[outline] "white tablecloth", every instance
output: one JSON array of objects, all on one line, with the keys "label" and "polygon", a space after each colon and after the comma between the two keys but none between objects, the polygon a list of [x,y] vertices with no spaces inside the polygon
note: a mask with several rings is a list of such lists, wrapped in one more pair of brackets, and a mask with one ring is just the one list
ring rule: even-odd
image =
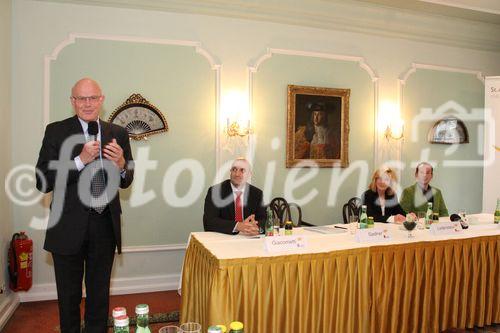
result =
[{"label": "white tablecloth", "polygon": [[[468,216],[472,223],[468,228],[459,233],[453,235],[439,236],[432,235],[428,229],[421,230],[415,229],[413,232],[414,237],[409,239],[407,231],[402,228],[402,225],[389,223],[375,223],[377,228],[387,228],[391,236],[389,240],[384,242],[370,243],[360,243],[355,240],[355,236],[350,234],[346,229],[343,233],[329,234],[322,234],[310,231],[306,228],[295,228],[293,232],[296,235],[304,235],[307,239],[307,248],[293,252],[279,253],[269,253],[264,250],[264,238],[254,238],[238,235],[229,235],[212,232],[198,232],[192,233],[211,253],[219,259],[230,259],[269,256],[279,256],[284,254],[309,253],[319,253],[339,250],[361,248],[376,245],[390,245],[417,242],[428,242],[440,240],[469,238],[483,236],[496,235],[500,235],[500,224],[493,224],[493,214],[477,214]],[[448,217],[444,218],[440,218],[440,221],[449,221]],[[346,227],[345,223],[338,226]],[[334,224],[327,227],[334,228]]]}]

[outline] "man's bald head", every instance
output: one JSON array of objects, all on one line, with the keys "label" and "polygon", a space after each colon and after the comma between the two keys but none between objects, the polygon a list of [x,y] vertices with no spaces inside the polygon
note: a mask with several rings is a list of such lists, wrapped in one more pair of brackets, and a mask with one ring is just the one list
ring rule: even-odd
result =
[{"label": "man's bald head", "polygon": [[81,119],[87,122],[97,120],[104,100],[100,86],[96,81],[90,78],[83,78],[76,82],[71,91],[71,102],[77,116]]},{"label": "man's bald head", "polygon": [[71,93],[72,91],[72,96],[75,96],[75,93],[80,92],[82,88],[83,89],[89,88],[91,87],[99,91],[99,95],[102,95],[100,86],[98,82],[88,77],[86,77],[77,81],[72,88]]}]

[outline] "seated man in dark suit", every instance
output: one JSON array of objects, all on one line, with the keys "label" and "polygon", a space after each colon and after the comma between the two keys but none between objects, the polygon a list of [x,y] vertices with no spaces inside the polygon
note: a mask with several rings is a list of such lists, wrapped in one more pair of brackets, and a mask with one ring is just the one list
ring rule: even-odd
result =
[{"label": "seated man in dark suit", "polygon": [[205,199],[203,221],[205,231],[213,231],[228,234],[258,235],[262,229],[263,231],[266,215],[263,203],[263,194],[260,189],[247,183],[251,173],[250,163],[246,159],[240,158],[234,161],[230,170],[230,179],[224,181],[209,188]]}]

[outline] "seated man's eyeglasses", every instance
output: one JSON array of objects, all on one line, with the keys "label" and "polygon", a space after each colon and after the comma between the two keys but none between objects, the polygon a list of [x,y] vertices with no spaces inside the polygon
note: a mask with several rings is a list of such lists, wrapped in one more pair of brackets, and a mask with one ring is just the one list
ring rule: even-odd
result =
[{"label": "seated man's eyeglasses", "polygon": [[242,173],[243,174],[244,174],[248,171],[244,168],[241,168],[233,167],[229,170],[233,173],[238,172],[238,171]]}]

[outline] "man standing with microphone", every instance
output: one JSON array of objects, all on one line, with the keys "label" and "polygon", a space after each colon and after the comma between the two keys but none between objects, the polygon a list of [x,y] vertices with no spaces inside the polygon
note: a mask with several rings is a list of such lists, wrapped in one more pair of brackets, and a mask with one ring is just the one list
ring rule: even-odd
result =
[{"label": "man standing with microphone", "polygon": [[61,333],[80,333],[80,305],[82,297],[82,282],[85,277],[86,300],[85,305],[85,333],[106,333],[109,303],[109,285],[115,250],[121,253],[121,209],[118,188],[127,188],[133,181],[133,160],[127,131],[122,127],[100,120],[99,115],[104,99],[99,83],[89,78],[83,78],[74,85],[70,99],[76,116],[49,124],[46,129],[37,164],[37,188],[44,193],[53,192],[51,209],[44,247],[53,257],[58,297]]}]

